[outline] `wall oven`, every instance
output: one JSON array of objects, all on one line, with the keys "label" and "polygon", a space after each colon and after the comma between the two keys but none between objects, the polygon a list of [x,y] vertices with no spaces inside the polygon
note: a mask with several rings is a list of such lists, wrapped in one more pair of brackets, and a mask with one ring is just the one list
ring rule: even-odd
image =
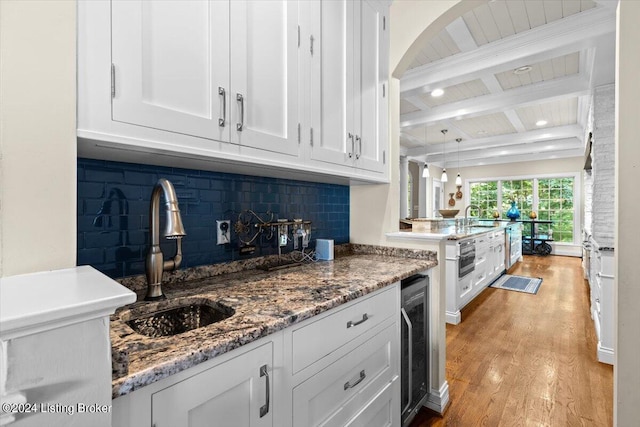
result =
[{"label": "wall oven", "polygon": [[429,276],[423,275],[415,275],[401,281],[401,381],[402,385],[401,400],[401,408],[402,426],[407,427],[428,398],[430,361],[429,352],[428,294]]},{"label": "wall oven", "polygon": [[466,241],[459,242],[459,248],[460,252],[459,259],[458,278],[462,278],[473,271],[475,267],[476,244],[476,240],[470,240]]}]

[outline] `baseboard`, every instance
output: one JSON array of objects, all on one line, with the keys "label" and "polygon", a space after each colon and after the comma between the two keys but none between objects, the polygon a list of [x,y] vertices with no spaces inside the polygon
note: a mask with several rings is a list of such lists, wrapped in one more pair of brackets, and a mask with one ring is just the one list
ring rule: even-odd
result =
[{"label": "baseboard", "polygon": [[446,323],[457,325],[461,322],[461,313],[459,310],[455,312],[445,311],[445,317]]},{"label": "baseboard", "polygon": [[614,350],[606,347],[602,347],[600,343],[601,342],[598,342],[597,349],[597,356],[599,361],[607,364],[614,365],[615,357]]},{"label": "baseboard", "polygon": [[428,399],[424,404],[424,406],[442,415],[447,407],[449,403],[449,390],[448,383],[446,380],[437,392],[432,390],[428,395]]}]

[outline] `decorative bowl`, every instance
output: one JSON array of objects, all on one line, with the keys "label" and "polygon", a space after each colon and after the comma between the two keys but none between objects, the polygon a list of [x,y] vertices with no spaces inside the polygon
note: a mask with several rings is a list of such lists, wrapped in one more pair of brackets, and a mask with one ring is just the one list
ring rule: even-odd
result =
[{"label": "decorative bowl", "polygon": [[442,216],[444,218],[453,218],[459,213],[459,209],[440,209],[439,212]]}]

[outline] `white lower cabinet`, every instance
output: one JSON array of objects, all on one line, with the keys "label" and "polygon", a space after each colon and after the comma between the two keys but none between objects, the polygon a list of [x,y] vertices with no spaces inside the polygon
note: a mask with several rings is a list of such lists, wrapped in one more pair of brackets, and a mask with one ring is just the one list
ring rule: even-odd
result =
[{"label": "white lower cabinet", "polygon": [[210,426],[212,420],[216,420],[216,426],[224,427],[273,426],[273,409],[271,404],[272,386],[270,379],[273,374],[273,343],[268,343],[237,357],[215,368],[208,370],[156,393],[151,396],[152,422],[153,427],[171,427],[178,426],[201,427]]},{"label": "white lower cabinet", "polygon": [[126,395],[113,400],[113,427],[130,426],[177,427],[211,426],[214,419],[217,427],[259,427],[274,426],[275,401],[274,396],[278,394],[276,379],[281,358],[282,332],[272,335],[149,385]]},{"label": "white lower cabinet", "polygon": [[113,400],[113,426],[193,427],[200,426],[240,427],[380,426],[400,426],[400,324],[400,284],[396,283],[246,345]]},{"label": "white lower cabinet", "polygon": [[[393,396],[394,385],[399,381],[397,367],[397,353],[398,337],[396,327],[392,324],[369,340],[293,389],[293,426],[344,426],[348,425],[385,426],[393,425],[396,409]],[[375,424],[369,424],[373,419],[377,420]]]},{"label": "white lower cabinet", "polygon": [[605,363],[613,365],[615,360],[615,344],[614,335],[615,331],[614,322],[614,251],[609,248],[601,249],[594,241],[594,249],[591,253],[591,261],[594,274],[592,274],[590,279],[591,297],[591,316],[593,320],[598,343],[597,344],[597,356],[599,361]]},{"label": "white lower cabinet", "polygon": [[504,230],[486,232],[468,239],[475,239],[475,261],[474,270],[459,279],[459,264],[460,250],[459,245],[461,241],[447,241],[445,246],[446,303],[446,310],[445,315],[447,323],[458,324],[461,320],[461,314],[460,310],[478,295],[505,271],[505,234]]}]

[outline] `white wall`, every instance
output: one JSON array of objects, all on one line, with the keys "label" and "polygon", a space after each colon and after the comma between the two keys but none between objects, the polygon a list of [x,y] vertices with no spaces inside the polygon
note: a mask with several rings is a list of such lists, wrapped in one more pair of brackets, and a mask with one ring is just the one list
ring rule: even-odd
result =
[{"label": "white wall", "polygon": [[619,3],[618,15],[616,97],[616,211],[615,255],[616,259],[615,286],[615,302],[617,317],[616,357],[614,372],[614,426],[636,426],[640,417],[640,313],[638,307],[640,300],[640,264],[638,260],[638,212],[640,212],[640,197],[638,197],[638,183],[640,179],[640,146],[638,142],[640,131],[640,57],[638,53],[638,44],[640,40],[640,2],[624,0]]},{"label": "white wall", "polygon": [[75,75],[76,1],[13,1],[1,0],[0,5],[0,154],[0,277],[38,271],[71,267],[76,265],[76,143],[75,106],[76,82]]}]

